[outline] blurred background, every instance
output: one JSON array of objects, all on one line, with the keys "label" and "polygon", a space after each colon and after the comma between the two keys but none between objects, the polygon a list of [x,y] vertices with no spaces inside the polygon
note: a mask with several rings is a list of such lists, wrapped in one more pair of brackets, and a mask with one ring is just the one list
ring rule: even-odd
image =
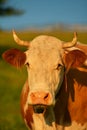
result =
[{"label": "blurred background", "polygon": [[87,0],[66,0],[68,1],[62,0],[45,0],[47,1],[40,0],[34,1],[36,0],[0,0],[0,28],[4,30],[12,30],[13,28],[19,30],[31,29],[47,27],[50,29],[54,28],[53,27],[57,29],[59,28],[70,29],[81,29],[82,26],[85,26],[84,29],[85,30],[87,29],[86,25],[87,23]]},{"label": "blurred background", "polygon": [[25,66],[21,69],[17,69],[11,66],[4,61],[1,56],[4,51],[11,48],[19,48],[24,51],[26,48],[21,47],[17,45],[16,44],[13,39],[12,34],[12,29],[16,29],[15,30],[20,38],[24,40],[31,40],[38,35],[43,34],[45,34],[55,36],[62,40],[67,41],[71,40],[73,36],[73,32],[77,30],[78,36],[78,40],[83,43],[87,45],[87,0],[66,0],[68,1],[62,0],[0,0],[0,130],[27,130],[21,116],[20,109],[20,98],[22,87],[27,77],[27,74]]}]

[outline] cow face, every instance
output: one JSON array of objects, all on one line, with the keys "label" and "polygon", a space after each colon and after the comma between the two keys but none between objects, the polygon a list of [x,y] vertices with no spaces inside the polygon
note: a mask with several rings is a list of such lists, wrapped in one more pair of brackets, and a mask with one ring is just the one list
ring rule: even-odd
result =
[{"label": "cow face", "polygon": [[39,36],[41,37],[38,37],[32,41],[28,51],[25,52],[26,56],[26,63],[25,63],[27,67],[28,75],[28,79],[29,87],[30,91],[28,97],[28,103],[31,104],[38,104],[51,105],[55,103],[55,96],[61,85],[63,79],[64,71],[64,67],[62,59],[62,55],[63,51],[61,41],[53,37],[43,36]]}]

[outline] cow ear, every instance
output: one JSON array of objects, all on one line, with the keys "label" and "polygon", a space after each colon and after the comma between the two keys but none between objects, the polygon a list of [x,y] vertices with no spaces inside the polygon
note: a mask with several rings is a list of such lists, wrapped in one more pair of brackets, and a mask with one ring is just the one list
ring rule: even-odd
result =
[{"label": "cow ear", "polygon": [[26,58],[26,57],[25,53],[17,49],[12,49],[5,51],[2,55],[3,59],[12,65],[18,68],[23,66],[25,62]]},{"label": "cow ear", "polygon": [[71,51],[66,54],[65,53],[64,60],[64,61],[66,68],[67,72],[70,68],[74,68],[79,67],[83,65],[87,58],[87,55],[83,52],[79,50],[75,50]]}]

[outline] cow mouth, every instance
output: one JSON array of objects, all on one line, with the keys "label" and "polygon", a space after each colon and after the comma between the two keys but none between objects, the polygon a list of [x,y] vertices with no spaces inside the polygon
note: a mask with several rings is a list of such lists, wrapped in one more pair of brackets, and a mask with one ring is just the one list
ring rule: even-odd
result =
[{"label": "cow mouth", "polygon": [[46,105],[38,104],[37,105],[33,105],[33,109],[35,113],[39,114],[43,113],[41,114],[44,114],[46,110]]}]

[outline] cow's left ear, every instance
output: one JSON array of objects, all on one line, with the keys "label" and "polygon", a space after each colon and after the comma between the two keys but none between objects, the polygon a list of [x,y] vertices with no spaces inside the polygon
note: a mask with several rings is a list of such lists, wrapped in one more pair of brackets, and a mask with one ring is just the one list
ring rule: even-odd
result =
[{"label": "cow's left ear", "polygon": [[79,50],[71,50],[73,51],[69,51],[68,53],[64,55],[64,61],[66,68],[67,72],[70,68],[75,68],[83,65],[84,63],[87,59],[87,55],[83,52]]},{"label": "cow's left ear", "polygon": [[2,55],[3,59],[12,65],[18,68],[23,66],[25,62],[26,58],[26,57],[25,53],[17,49],[12,49],[5,51]]}]

